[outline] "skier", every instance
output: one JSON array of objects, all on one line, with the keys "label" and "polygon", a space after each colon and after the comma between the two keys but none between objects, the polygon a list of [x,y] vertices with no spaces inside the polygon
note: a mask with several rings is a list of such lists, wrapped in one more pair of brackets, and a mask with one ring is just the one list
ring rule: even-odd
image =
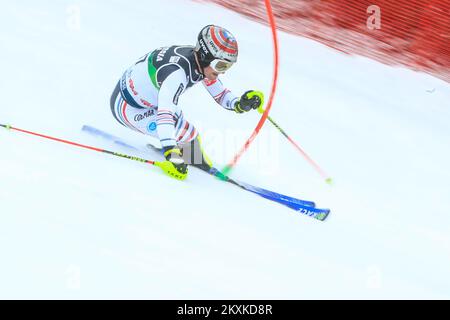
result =
[{"label": "skier", "polygon": [[174,46],[158,48],[142,57],[123,74],[112,94],[110,104],[113,115],[119,123],[129,128],[148,135],[154,136],[160,140],[166,162],[164,167],[166,172],[173,177],[181,180],[186,178],[188,171],[187,164],[193,165],[207,171],[211,168],[212,164],[203,151],[199,134],[195,127],[184,118],[182,110],[178,105],[180,95],[194,85],[201,82],[217,103],[226,109],[240,113],[259,108],[264,103],[264,97],[261,92],[252,90],[247,91],[239,98],[226,88],[217,77],[224,73],[237,61],[238,51],[238,45],[233,35],[224,28],[210,24],[200,31],[196,46]]}]

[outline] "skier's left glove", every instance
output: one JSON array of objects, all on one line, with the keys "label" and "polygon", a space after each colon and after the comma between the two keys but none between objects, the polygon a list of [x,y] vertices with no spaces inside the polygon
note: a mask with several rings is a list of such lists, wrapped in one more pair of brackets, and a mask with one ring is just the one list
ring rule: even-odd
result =
[{"label": "skier's left glove", "polygon": [[240,113],[247,112],[253,109],[263,108],[262,107],[264,103],[264,96],[262,92],[252,90],[248,90],[250,91],[245,92],[241,97],[235,104],[234,109],[235,112]]}]

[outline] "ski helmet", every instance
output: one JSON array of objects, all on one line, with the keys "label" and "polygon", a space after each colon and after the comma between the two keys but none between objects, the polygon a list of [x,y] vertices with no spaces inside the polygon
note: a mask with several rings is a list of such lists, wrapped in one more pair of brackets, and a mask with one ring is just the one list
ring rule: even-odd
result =
[{"label": "ski helmet", "polygon": [[208,25],[201,30],[198,36],[198,40],[195,49],[198,54],[199,61],[202,68],[207,67],[213,60],[218,59],[227,61],[234,64],[237,60],[238,52],[238,47],[237,42],[233,35],[227,29],[213,25]]}]

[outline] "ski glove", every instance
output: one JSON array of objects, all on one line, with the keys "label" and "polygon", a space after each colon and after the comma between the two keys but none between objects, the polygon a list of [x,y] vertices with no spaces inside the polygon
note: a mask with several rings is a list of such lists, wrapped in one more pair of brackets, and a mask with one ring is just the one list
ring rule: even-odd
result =
[{"label": "ski glove", "polygon": [[234,111],[238,113],[248,112],[249,110],[261,108],[264,102],[264,96],[262,92],[252,90],[248,90],[250,91],[245,92],[241,97],[235,104]]},{"label": "ski glove", "polygon": [[188,171],[187,165],[184,161],[182,157],[182,153],[180,149],[179,148],[175,146],[170,146],[172,147],[166,147],[163,149],[165,158],[172,166],[168,168],[167,173],[175,178],[182,180],[186,178]]}]

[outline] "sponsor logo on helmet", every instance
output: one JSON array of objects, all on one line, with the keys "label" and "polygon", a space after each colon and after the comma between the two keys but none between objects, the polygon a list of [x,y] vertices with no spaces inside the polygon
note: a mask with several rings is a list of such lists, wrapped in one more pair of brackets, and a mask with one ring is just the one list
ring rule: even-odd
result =
[{"label": "sponsor logo on helmet", "polygon": [[209,43],[210,47],[214,50],[210,50],[212,51],[216,54],[217,54],[219,50],[216,45],[211,38],[208,43]]},{"label": "sponsor logo on helmet", "polygon": [[209,51],[208,50],[206,44],[205,44],[203,39],[200,39],[199,42],[200,46],[206,55],[207,54],[208,54]]}]

